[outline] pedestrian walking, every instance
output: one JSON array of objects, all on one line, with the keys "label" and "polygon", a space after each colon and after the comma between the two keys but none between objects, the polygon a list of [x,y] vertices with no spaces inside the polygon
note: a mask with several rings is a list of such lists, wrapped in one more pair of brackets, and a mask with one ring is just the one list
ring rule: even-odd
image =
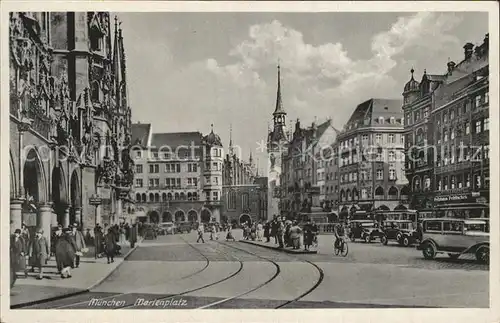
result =
[{"label": "pedestrian walking", "polygon": [[129,240],[131,248],[134,248],[137,241],[138,231],[138,227],[136,223],[134,223],[130,229],[129,232]]},{"label": "pedestrian walking", "polygon": [[287,247],[293,246],[292,245],[290,230],[292,226],[290,222],[286,221],[285,224],[284,242],[284,245]]},{"label": "pedestrian walking", "polygon": [[30,245],[29,251],[30,263],[32,267],[31,271],[33,272],[35,271],[35,267],[39,269],[39,274],[37,278],[39,280],[43,279],[43,268],[46,264],[50,256],[50,248],[48,243],[46,239],[43,235],[44,232],[43,229],[37,229],[35,236]]},{"label": "pedestrian walking", "polygon": [[198,236],[197,243],[200,242],[201,239],[202,243],[205,243],[203,235],[204,235],[204,228],[203,224],[200,223],[198,227],[197,232]]},{"label": "pedestrian walking", "polygon": [[274,237],[275,242],[273,243],[278,244],[278,233],[279,225],[278,221],[275,215],[275,217],[271,223],[271,236]]},{"label": "pedestrian walking", "polygon": [[211,228],[210,229],[210,240],[215,240],[217,239],[216,234],[216,228],[215,224],[212,224]]},{"label": "pedestrian walking", "polygon": [[116,251],[116,238],[114,233],[113,232],[112,228],[109,228],[108,231],[104,237],[104,249],[107,259],[107,263],[109,264],[114,262],[114,258]]},{"label": "pedestrian walking", "polygon": [[10,251],[11,261],[13,268],[15,276],[14,278],[17,279],[17,272],[22,271],[25,277],[27,276],[26,267],[26,245],[21,235],[22,233],[21,229],[16,229],[14,233],[11,237],[10,246]]},{"label": "pedestrian walking", "polygon": [[62,230],[62,227],[58,227],[55,247],[55,251],[56,261],[57,267],[60,272],[63,279],[72,277],[71,272],[71,268],[74,268],[75,263],[76,249],[76,244],[70,229]]},{"label": "pedestrian walking", "polygon": [[302,229],[298,226],[298,222],[296,221],[295,220],[293,224],[290,228],[290,238],[293,249],[298,250],[296,249],[300,249],[300,239],[302,231]]},{"label": "pedestrian walking", "polygon": [[123,246],[124,245],[126,244],[126,239],[125,228],[123,224],[118,228],[119,234],[119,244]]},{"label": "pedestrian walking", "polygon": [[307,252],[309,250],[313,243],[313,238],[312,225],[310,220],[308,220],[303,229],[304,231],[303,235],[304,239],[304,248]]},{"label": "pedestrian walking", "polygon": [[71,229],[70,235],[72,238],[76,248],[75,253],[75,262],[74,267],[78,269],[80,262],[80,257],[84,254],[82,253],[87,252],[87,249],[85,241],[83,234],[80,230],[77,223],[74,223]]},{"label": "pedestrian walking", "polygon": [[270,241],[270,222],[268,221],[267,220],[264,226],[264,237],[266,238],[266,242],[269,243]]},{"label": "pedestrian walking", "polygon": [[284,230],[284,225],[282,221],[277,221],[277,231],[276,235],[279,246],[279,248],[284,248],[283,238]]}]

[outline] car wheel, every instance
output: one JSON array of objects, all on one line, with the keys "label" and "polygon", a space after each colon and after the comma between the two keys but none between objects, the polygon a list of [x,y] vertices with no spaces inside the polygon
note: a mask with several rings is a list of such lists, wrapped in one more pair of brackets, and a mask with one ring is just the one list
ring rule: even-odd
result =
[{"label": "car wheel", "polygon": [[383,234],[380,238],[381,243],[385,245],[386,245],[388,244],[388,240],[386,236],[384,235]]},{"label": "car wheel", "polygon": [[422,252],[425,259],[434,259],[436,255],[436,249],[432,243],[426,243],[423,247]]},{"label": "car wheel", "polygon": [[452,259],[458,259],[460,255],[461,254],[456,254],[448,253],[448,256]]},{"label": "car wheel", "polygon": [[364,240],[366,243],[370,243],[371,241],[371,236],[368,234],[366,234],[364,238]]},{"label": "car wheel", "polygon": [[478,261],[485,264],[489,264],[489,246],[481,246],[476,252],[476,257],[477,261]]},{"label": "car wheel", "polygon": [[396,242],[397,240],[399,244],[402,245],[402,236],[399,232],[396,236]]},{"label": "car wheel", "polygon": [[404,247],[408,247],[410,244],[409,238],[406,236],[405,235],[402,239],[402,244]]}]

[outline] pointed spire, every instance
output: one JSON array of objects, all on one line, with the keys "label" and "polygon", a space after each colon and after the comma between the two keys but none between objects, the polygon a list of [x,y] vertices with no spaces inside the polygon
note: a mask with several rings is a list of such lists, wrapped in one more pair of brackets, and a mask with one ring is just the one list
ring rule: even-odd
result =
[{"label": "pointed spire", "polygon": [[278,81],[277,88],[276,107],[274,113],[273,112],[274,115],[279,114],[286,114],[286,113],[283,108],[281,90],[281,77],[280,66],[278,63],[278,78],[277,83]]},{"label": "pointed spire", "polygon": [[414,72],[414,68],[412,67],[410,71],[411,73],[411,79],[414,79],[414,74],[413,76]]},{"label": "pointed spire", "polygon": [[211,123],[211,133],[213,133],[213,123]]},{"label": "pointed spire", "polygon": [[253,161],[252,152],[250,151],[249,157],[249,161],[250,165],[253,165]]},{"label": "pointed spire", "polygon": [[121,69],[120,65],[121,61],[119,53],[119,49],[120,45],[119,46],[118,25],[118,19],[116,14],[114,18],[115,22],[114,27],[115,28],[114,32],[113,53],[113,57],[112,72],[114,83],[114,90],[117,106],[120,102],[120,85],[121,79],[120,77]]},{"label": "pointed spire", "polygon": [[234,155],[234,152],[232,140],[232,124],[230,124],[230,128],[229,149],[229,155],[232,156]]}]

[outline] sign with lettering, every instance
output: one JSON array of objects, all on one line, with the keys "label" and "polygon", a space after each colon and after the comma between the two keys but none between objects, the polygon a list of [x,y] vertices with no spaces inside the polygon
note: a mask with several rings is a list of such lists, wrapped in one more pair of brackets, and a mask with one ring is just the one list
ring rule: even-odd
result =
[{"label": "sign with lettering", "polygon": [[[464,202],[466,201],[470,203],[487,203],[486,198],[481,196],[481,192],[470,192],[472,193],[458,194],[446,195],[438,196],[434,197],[434,201],[437,202]],[[480,201],[485,201],[483,202],[478,202]]]},{"label": "sign with lettering", "polygon": [[102,204],[102,198],[97,196],[93,196],[89,198],[89,204],[92,205],[97,206],[101,204]]}]

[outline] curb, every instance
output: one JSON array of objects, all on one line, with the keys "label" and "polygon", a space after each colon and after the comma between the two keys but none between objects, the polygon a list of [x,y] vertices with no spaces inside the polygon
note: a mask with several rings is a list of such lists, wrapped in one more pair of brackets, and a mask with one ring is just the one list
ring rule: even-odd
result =
[{"label": "curb", "polygon": [[134,248],[130,249],[124,256],[123,259],[119,264],[103,277],[89,287],[75,292],[68,293],[47,298],[23,303],[19,303],[14,305],[10,305],[10,309],[19,309],[25,307],[36,305],[58,300],[69,297],[80,295],[88,292],[100,284],[115,272],[117,268],[121,266],[126,259],[136,250],[139,245],[144,239],[143,238],[135,244]]},{"label": "curb", "polygon": [[282,248],[271,246],[254,243],[250,241],[246,240],[239,240],[239,242],[261,247],[278,251],[290,254],[317,254],[317,252],[316,250],[312,251],[302,251],[304,250],[299,251],[295,251],[284,248]]}]

